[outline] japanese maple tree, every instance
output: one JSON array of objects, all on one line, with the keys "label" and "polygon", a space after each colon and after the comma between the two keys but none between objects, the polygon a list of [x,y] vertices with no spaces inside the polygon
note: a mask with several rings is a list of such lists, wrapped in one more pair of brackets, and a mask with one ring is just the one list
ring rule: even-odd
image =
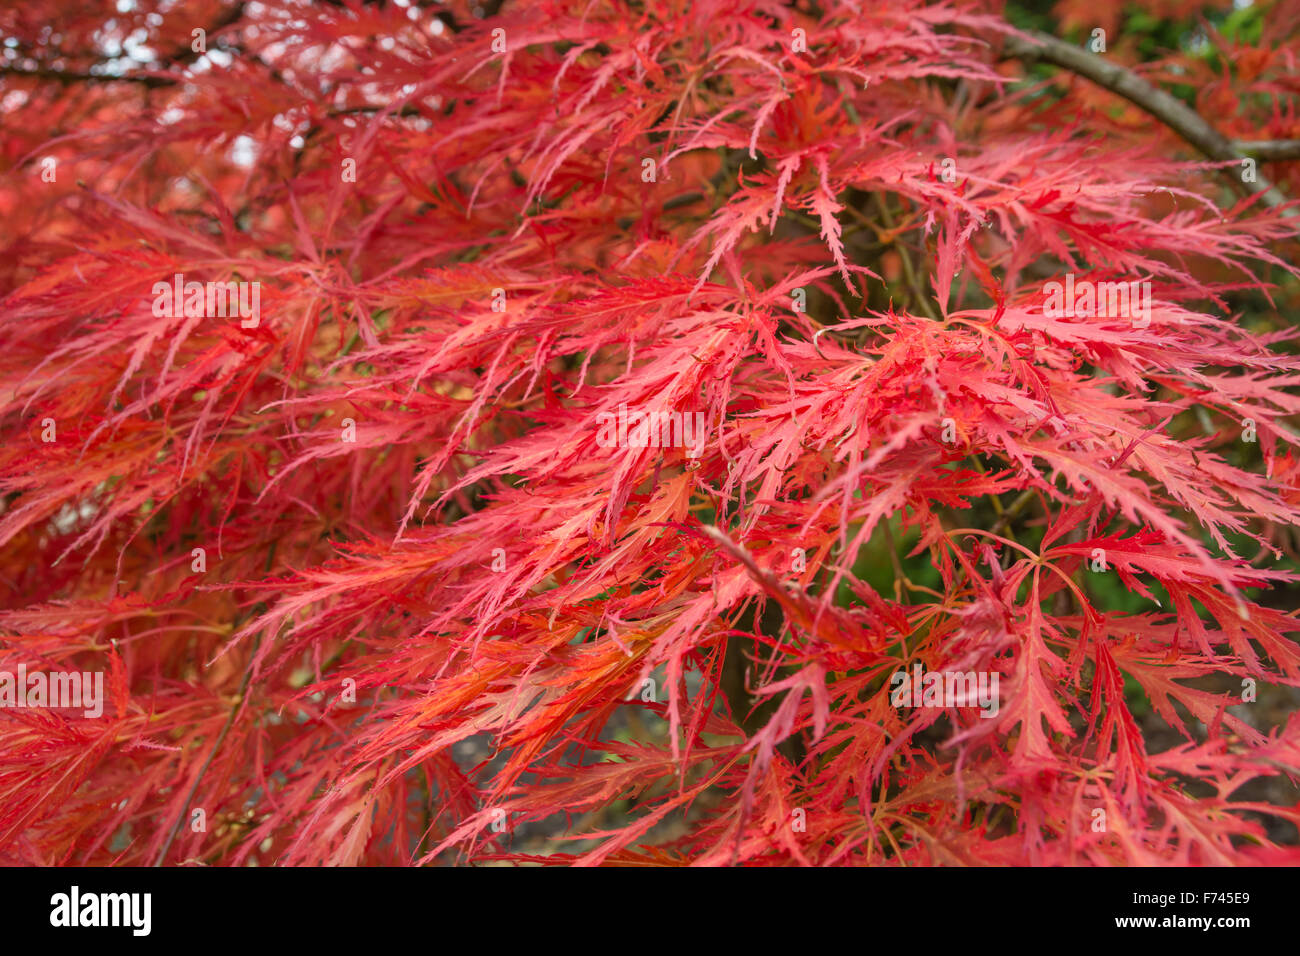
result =
[{"label": "japanese maple tree", "polygon": [[[1300,860],[1300,719],[1257,705],[1300,687],[1300,625],[1289,605],[1300,523],[1295,334],[1300,2],[1259,0],[1246,8],[1164,0],[1139,16],[1113,0],[1064,1],[1042,13],[960,0],[548,0],[469,3],[260,0],[42,0],[0,10],[0,423],[0,671],[104,673],[103,714],[0,700],[0,860],[32,864],[448,864],[497,860],[594,864],[1237,864]],[[980,674],[997,700],[900,698],[899,675]]]}]

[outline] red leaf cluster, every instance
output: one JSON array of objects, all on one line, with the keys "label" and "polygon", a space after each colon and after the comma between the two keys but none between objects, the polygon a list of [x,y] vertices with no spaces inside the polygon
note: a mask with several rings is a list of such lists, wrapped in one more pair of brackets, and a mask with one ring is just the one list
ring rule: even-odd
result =
[{"label": "red leaf cluster", "polygon": [[[1295,861],[1300,851],[1268,828],[1300,823],[1300,809],[1241,795],[1259,777],[1300,778],[1300,720],[1264,727],[1249,716],[1254,687],[1300,687],[1300,621],[1260,596],[1296,577],[1274,566],[1300,522],[1293,444],[1300,368],[1291,332],[1242,320],[1247,297],[1295,296],[1291,208],[1226,197],[1217,172],[1160,125],[1075,78],[1043,79],[1001,55],[1012,28],[997,3],[683,0],[463,4],[136,2],[111,18],[53,1],[0,12],[0,33],[20,39],[0,69],[4,156],[0,342],[0,670],[105,672],[104,715],[41,708],[0,708],[0,860],[29,863],[396,864],[518,859],[589,864],[1212,864]],[[1059,315],[1045,305],[1045,282],[1148,283],[1149,316]],[[897,704],[891,688],[915,669],[996,676],[997,706]],[[161,308],[156,283],[259,283],[255,317]],[[1270,31],[1235,90],[1277,96],[1300,33]],[[1294,134],[1294,118],[1258,105],[1230,133],[1260,140]],[[154,59],[105,70],[104,36],[146,38]],[[1186,741],[1154,748],[1131,709],[1139,698]],[[567,818],[552,852],[510,837]],[[1300,186],[1284,164],[1263,164],[1278,187]]]}]

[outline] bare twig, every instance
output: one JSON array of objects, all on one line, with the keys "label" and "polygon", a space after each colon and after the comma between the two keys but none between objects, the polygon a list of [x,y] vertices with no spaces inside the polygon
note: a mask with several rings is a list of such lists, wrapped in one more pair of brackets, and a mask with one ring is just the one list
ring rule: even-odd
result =
[{"label": "bare twig", "polygon": [[86,82],[95,83],[125,82],[139,84],[149,87],[162,87],[175,85],[179,80],[173,78],[136,73],[131,73],[116,75],[57,70],[46,68],[25,69],[9,66],[0,68],[0,76],[7,76],[54,81],[65,84]]},{"label": "bare twig", "polygon": [[[905,277],[918,306],[934,321],[939,321],[939,316],[931,304],[921,283],[906,246],[895,234],[892,243],[900,257]],[[876,193],[874,197],[886,228],[892,235],[896,227],[887,202],[882,194]]]}]

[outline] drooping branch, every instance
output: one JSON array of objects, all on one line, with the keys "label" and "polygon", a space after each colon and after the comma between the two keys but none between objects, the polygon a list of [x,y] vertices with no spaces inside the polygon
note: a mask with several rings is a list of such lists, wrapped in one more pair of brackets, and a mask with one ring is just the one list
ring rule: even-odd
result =
[{"label": "drooping branch", "polygon": [[[1042,60],[1071,71],[1125,98],[1159,120],[1210,159],[1221,162],[1234,162],[1246,158],[1240,149],[1216,130],[1197,113],[1175,97],[1149,83],[1127,68],[1048,34],[1033,30],[1021,32],[1021,36],[1009,36],[1004,47],[1006,55],[1025,61]],[[1228,168],[1224,173],[1233,184],[1254,193],[1263,193],[1263,201],[1276,209],[1288,200],[1264,177],[1258,174],[1255,182],[1243,182]],[[1296,210],[1288,210],[1286,215],[1297,215]]]}]

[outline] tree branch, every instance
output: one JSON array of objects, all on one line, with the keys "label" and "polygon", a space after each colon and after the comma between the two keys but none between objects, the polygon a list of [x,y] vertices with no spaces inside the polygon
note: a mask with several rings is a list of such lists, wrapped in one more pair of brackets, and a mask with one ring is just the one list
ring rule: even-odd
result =
[{"label": "tree branch", "polygon": [[102,83],[119,82],[128,82],[140,84],[150,87],[162,87],[176,85],[178,79],[145,74],[135,73],[116,75],[57,70],[47,68],[25,69],[13,67],[0,67],[0,76],[12,76],[55,81],[66,84],[84,82]]},{"label": "tree branch", "polygon": [[[10,66],[0,67],[0,75],[10,75],[57,81],[66,84],[82,82],[133,82],[152,88],[172,86],[180,82],[180,78],[136,73],[122,74],[108,74],[77,71],[62,71],[42,67],[28,70]],[[166,56],[157,59],[152,69],[159,70],[174,66],[187,66],[203,56],[205,52],[195,51],[192,45],[181,47]],[[228,8],[203,30],[205,38],[235,24],[242,18],[246,5],[245,0],[241,0]],[[96,65],[105,65],[105,60]]]},{"label": "tree branch", "polygon": [[[1128,100],[1159,120],[1210,159],[1222,162],[1235,162],[1246,157],[1194,111],[1172,95],[1152,85],[1129,69],[1040,31],[1021,31],[1022,36],[1009,36],[1004,47],[1006,55],[1024,61],[1042,60],[1071,71]],[[1259,175],[1254,183],[1244,182],[1226,168],[1223,173],[1235,186],[1242,187],[1252,193],[1262,193],[1263,202],[1275,209],[1288,201],[1265,177]],[[1287,210],[1287,216],[1297,215],[1297,210]]]},{"label": "tree branch", "polygon": [[1235,141],[1231,146],[1241,154],[1254,157],[1262,161],[1282,161],[1300,159],[1300,140],[1265,140],[1263,141]]}]

